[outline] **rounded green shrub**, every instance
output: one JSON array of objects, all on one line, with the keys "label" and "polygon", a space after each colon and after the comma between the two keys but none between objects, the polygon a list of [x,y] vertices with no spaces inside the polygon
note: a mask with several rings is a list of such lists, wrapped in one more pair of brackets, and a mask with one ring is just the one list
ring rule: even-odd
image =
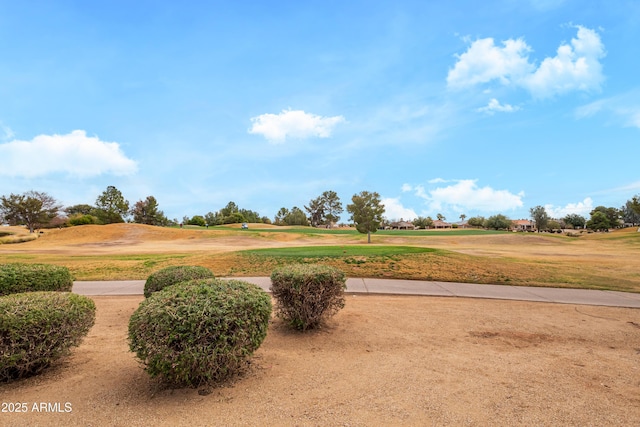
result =
[{"label": "rounded green shrub", "polygon": [[346,288],[346,278],[345,273],[338,269],[330,266],[301,264],[297,265],[282,266],[271,273],[271,290],[276,303],[276,315],[288,322],[295,328],[299,330],[304,330],[316,328],[327,318],[336,314],[345,304],[344,292]]},{"label": "rounded green shrub", "polygon": [[72,226],[77,226],[93,224],[99,224],[100,220],[95,216],[87,214],[81,215],[83,214],[78,214],[68,219],[68,224]]},{"label": "rounded green shrub", "polygon": [[272,308],[270,296],[258,286],[238,280],[202,279],[173,285],[155,293],[143,301],[131,317],[129,323],[129,346],[146,367],[146,371],[153,377],[159,377],[170,384],[180,386],[195,386],[224,380],[240,372],[247,362],[247,358],[259,347],[266,336]]},{"label": "rounded green shrub", "polygon": [[71,274],[66,267],[44,264],[35,264],[13,263],[11,264],[0,264],[0,296],[18,293],[40,291],[55,291],[70,292],[73,285],[73,279]]},{"label": "rounded green shrub", "polygon": [[169,286],[188,281],[198,279],[205,279],[214,278],[214,275],[212,271],[202,266],[171,266],[162,269],[151,274],[147,279],[144,288],[144,296],[148,297],[153,293],[163,289]]},{"label": "rounded green shrub", "polygon": [[6,381],[38,374],[56,360],[68,353],[70,347],[79,345],[95,322],[95,304],[90,298],[67,292],[27,292],[0,297],[0,359],[0,381]]}]

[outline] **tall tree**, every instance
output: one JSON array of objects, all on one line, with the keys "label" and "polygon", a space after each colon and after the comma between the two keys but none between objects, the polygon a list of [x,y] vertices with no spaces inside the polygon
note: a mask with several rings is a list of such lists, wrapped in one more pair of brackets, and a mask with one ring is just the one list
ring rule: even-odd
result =
[{"label": "tall tree", "polygon": [[83,215],[91,215],[95,213],[95,207],[87,204],[79,204],[71,206],[65,208],[64,211],[68,216]]},{"label": "tall tree", "polygon": [[322,197],[321,196],[317,198],[310,200],[308,206],[304,204],[304,208],[309,215],[309,221],[313,227],[316,227],[323,223],[324,217],[324,205],[322,201]]},{"label": "tall tree", "polygon": [[599,210],[592,210],[590,219],[587,221],[586,226],[588,228],[597,231],[608,231],[612,227],[611,223],[609,219],[605,213]]},{"label": "tall tree", "polygon": [[437,219],[440,221],[445,221],[446,219],[446,217],[440,213],[437,214]]},{"label": "tall tree", "polygon": [[240,211],[235,211],[237,212],[233,212],[229,215],[223,217],[223,224],[233,224],[249,222],[245,217]]},{"label": "tall tree", "polygon": [[104,224],[117,223],[122,223],[129,212],[129,202],[125,199],[120,191],[115,186],[108,186],[106,190],[97,198],[96,203],[98,210],[97,214],[99,218]]},{"label": "tall tree", "polygon": [[162,210],[161,212],[158,207],[158,203],[154,196],[149,196],[144,200],[137,201],[131,211],[134,222],[142,224],[161,226],[165,226],[169,223]]},{"label": "tall tree", "polygon": [[337,223],[343,210],[342,204],[339,197],[335,191],[324,191],[321,197],[324,208],[325,221],[330,228],[333,223]]},{"label": "tall tree", "polygon": [[414,226],[419,228],[420,229],[426,229],[433,226],[433,221],[431,217],[429,216],[425,218],[420,216],[416,218],[412,222]]},{"label": "tall tree", "polygon": [[[607,219],[608,225],[607,229],[610,228],[614,228],[619,226],[620,215],[620,211],[617,209],[612,207],[598,206],[593,209],[590,213],[592,220],[595,213],[598,212],[604,214]],[[595,222],[597,223],[601,223],[599,215]],[[588,228],[593,228],[588,226],[587,223]]]},{"label": "tall tree", "polygon": [[230,201],[225,207],[220,210],[220,212],[224,218],[225,217],[232,215],[234,213],[239,211],[238,205],[234,202]]},{"label": "tall tree", "polygon": [[310,201],[308,206],[303,206],[309,215],[309,220],[312,226],[317,227],[318,225],[325,224],[331,227],[332,224],[338,221],[340,217],[339,214],[343,212],[342,204],[336,192],[332,191],[325,191],[318,197]]},{"label": "tall tree", "polygon": [[462,214],[459,216],[462,223],[464,223],[464,221],[467,216],[464,214]]},{"label": "tall tree", "polygon": [[486,219],[484,223],[484,227],[488,229],[503,230],[507,230],[511,229],[512,221],[505,216],[501,214],[497,214]]},{"label": "tall tree", "polygon": [[307,218],[304,212],[298,207],[294,206],[286,215],[282,221],[287,225],[292,226],[296,225],[305,226],[309,225]]},{"label": "tall tree", "polygon": [[367,233],[367,242],[371,243],[371,233],[375,233],[383,221],[384,210],[384,206],[381,202],[379,194],[376,192],[363,191],[358,194],[353,195],[351,204],[347,205],[347,210],[351,215],[351,219],[356,225],[356,229],[361,233]]},{"label": "tall tree", "polygon": [[62,208],[53,197],[43,192],[29,191],[21,195],[11,194],[7,197],[4,196],[0,197],[0,212],[5,221],[12,225],[16,225],[25,224],[29,229],[30,233],[34,232],[35,228],[48,224],[57,216],[58,211]]},{"label": "tall tree", "polygon": [[219,225],[223,224],[223,220],[224,218],[220,212],[221,211],[219,211],[215,213],[211,212],[209,212],[204,216],[207,225],[212,226]]},{"label": "tall tree", "polygon": [[476,216],[478,217],[472,217],[468,220],[468,224],[471,226],[478,227],[484,227],[484,224],[486,220],[485,218],[481,216]]},{"label": "tall tree", "polygon": [[204,217],[200,215],[195,215],[189,219],[185,224],[198,226],[202,227],[206,227],[206,222]]},{"label": "tall tree", "polygon": [[570,225],[575,229],[579,229],[584,227],[586,223],[586,218],[578,214],[572,213],[574,214],[569,214],[564,217],[563,220],[565,223]]},{"label": "tall tree", "polygon": [[636,195],[632,197],[632,199],[628,202],[630,202],[630,206],[639,216],[640,214],[640,195]]},{"label": "tall tree", "polygon": [[274,224],[279,225],[285,225],[284,220],[287,216],[289,214],[289,210],[284,207],[282,207],[278,212],[275,217],[274,220]]},{"label": "tall tree", "polygon": [[240,209],[239,212],[244,218],[245,220],[240,222],[258,223],[262,223],[262,219],[259,213],[258,212],[247,209]]},{"label": "tall tree", "polygon": [[535,224],[538,233],[539,232],[546,228],[549,220],[550,219],[544,207],[539,205],[533,208],[530,208],[530,215]]},{"label": "tall tree", "polygon": [[620,211],[623,219],[625,223],[635,225],[640,223],[640,207],[636,208],[633,199],[627,201],[625,205],[621,207]]}]

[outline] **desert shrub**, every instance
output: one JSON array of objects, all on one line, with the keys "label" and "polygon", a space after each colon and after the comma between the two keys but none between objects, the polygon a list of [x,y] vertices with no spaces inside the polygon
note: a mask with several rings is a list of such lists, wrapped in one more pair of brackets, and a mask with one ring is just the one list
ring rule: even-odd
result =
[{"label": "desert shrub", "polygon": [[166,287],[191,280],[200,279],[205,279],[214,278],[214,275],[212,271],[202,266],[170,266],[155,272],[147,278],[144,288],[144,296],[149,297],[152,293],[163,289]]},{"label": "desert shrub", "polygon": [[27,292],[0,297],[0,369],[0,381],[6,381],[38,374],[53,362],[69,352],[70,347],[79,345],[95,322],[95,304],[90,298],[67,292]]},{"label": "desert shrub", "polygon": [[67,292],[71,291],[73,284],[73,279],[71,274],[66,267],[44,264],[34,264],[15,263],[11,264],[0,264],[0,296],[16,293],[39,291],[58,291]]},{"label": "desert shrub", "polygon": [[304,330],[316,328],[327,318],[337,313],[345,304],[344,290],[346,289],[346,278],[344,272],[334,267],[319,265],[310,265],[300,264],[280,267],[271,273],[271,290],[276,303],[276,315],[288,322],[295,328],[299,330]]},{"label": "desert shrub", "polygon": [[195,386],[224,380],[242,371],[247,362],[247,358],[260,346],[266,335],[272,308],[270,296],[256,285],[237,280],[201,279],[174,285],[154,293],[142,302],[129,321],[129,347],[146,366],[146,371],[153,377],[158,377],[173,385],[184,386]]}]

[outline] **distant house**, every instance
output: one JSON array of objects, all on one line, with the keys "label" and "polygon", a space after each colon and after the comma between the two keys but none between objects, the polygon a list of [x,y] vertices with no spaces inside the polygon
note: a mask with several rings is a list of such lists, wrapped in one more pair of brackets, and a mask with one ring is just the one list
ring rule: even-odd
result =
[{"label": "distant house", "polygon": [[535,227],[533,226],[535,226],[534,222],[530,220],[520,219],[518,220],[512,220],[512,225],[511,230],[514,231],[534,231]]},{"label": "distant house", "polygon": [[416,228],[412,223],[405,221],[401,220],[399,221],[393,222],[389,224],[388,228],[390,229],[394,229],[403,230],[401,229],[408,230],[413,230]]},{"label": "distant house", "polygon": [[437,229],[441,229],[452,228],[452,224],[441,220],[434,220],[433,223],[433,228]]}]

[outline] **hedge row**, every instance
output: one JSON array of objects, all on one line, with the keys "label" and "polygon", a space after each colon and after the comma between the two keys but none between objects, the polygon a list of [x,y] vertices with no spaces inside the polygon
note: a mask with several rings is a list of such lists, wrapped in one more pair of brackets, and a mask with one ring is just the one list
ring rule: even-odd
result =
[{"label": "hedge row", "polygon": [[55,291],[70,292],[73,284],[73,278],[69,271],[66,267],[44,264],[32,264],[14,263],[12,264],[0,264],[0,296],[23,292],[46,291]]}]

